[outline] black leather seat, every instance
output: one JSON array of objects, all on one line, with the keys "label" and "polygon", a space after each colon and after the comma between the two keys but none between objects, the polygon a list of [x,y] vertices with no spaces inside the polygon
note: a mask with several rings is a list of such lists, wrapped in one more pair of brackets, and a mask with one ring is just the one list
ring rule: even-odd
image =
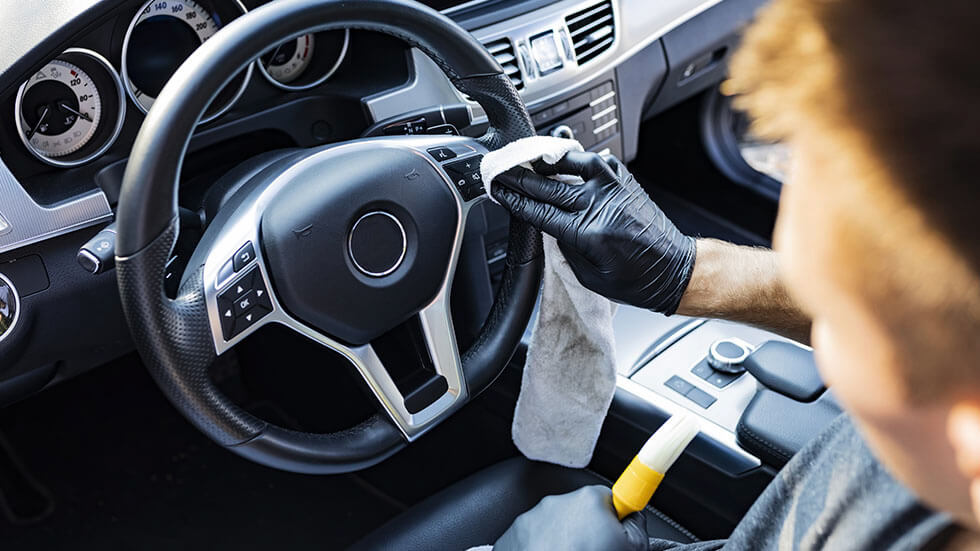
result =
[{"label": "black leather seat", "polygon": [[[521,458],[514,458],[496,464],[465,479],[428,498],[392,520],[351,548],[359,550],[439,551],[443,550],[462,551],[474,546],[492,544],[510,525],[517,516],[533,507],[545,496],[570,492],[584,486],[599,484],[609,486],[610,482],[590,471],[564,468],[549,464],[534,462]],[[686,543],[695,541],[694,536],[661,512],[648,508],[645,512],[649,534],[653,537]]]}]

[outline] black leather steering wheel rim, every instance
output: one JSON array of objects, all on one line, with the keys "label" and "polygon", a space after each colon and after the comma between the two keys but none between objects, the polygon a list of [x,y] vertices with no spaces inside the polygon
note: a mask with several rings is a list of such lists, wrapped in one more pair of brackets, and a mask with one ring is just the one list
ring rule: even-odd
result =
[{"label": "black leather steering wheel rim", "polygon": [[[378,414],[349,430],[328,434],[301,433],[274,426],[247,413],[223,396],[210,381],[207,369],[216,357],[208,326],[201,266],[190,266],[176,300],[163,295],[163,272],[177,237],[177,187],[180,164],[197,121],[223,86],[271,45],[308,33],[349,27],[394,35],[429,55],[460,90],[479,102],[486,112],[491,128],[480,140],[490,151],[535,132],[520,96],[497,62],[471,35],[440,13],[410,0],[276,0],[236,20],[203,44],[175,73],[150,110],[137,137],[125,174],[117,215],[117,273],[123,308],[137,348],[150,372],[167,397],[196,426],[215,441],[254,461],[286,470],[309,473],[331,473],[355,470],[382,461],[407,443],[388,418]],[[512,220],[506,268],[501,288],[477,340],[461,358],[471,397],[491,384],[512,356],[533,310],[543,266],[540,233],[524,223]]]}]

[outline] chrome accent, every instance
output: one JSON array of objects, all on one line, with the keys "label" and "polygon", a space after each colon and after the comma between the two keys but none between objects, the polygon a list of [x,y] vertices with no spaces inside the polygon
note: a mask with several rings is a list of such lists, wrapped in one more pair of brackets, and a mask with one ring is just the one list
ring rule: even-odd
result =
[{"label": "chrome accent", "polygon": [[[703,421],[700,425],[700,433],[726,448],[745,463],[743,472],[761,466],[761,460],[740,447],[737,443],[735,433],[701,416]],[[690,415],[691,410],[674,402],[622,375],[617,375],[617,387],[642,398],[652,405],[660,409],[670,416],[682,413]]]},{"label": "chrome accent", "polygon": [[[372,277],[382,277],[390,274],[397,270],[401,265],[404,260],[407,250],[407,238],[404,227],[397,217],[385,211],[372,211],[361,216],[353,225],[348,235],[348,254],[353,264],[363,273]],[[393,266],[388,269],[381,272],[372,272],[363,267],[357,260],[354,254],[353,245],[353,236],[354,232],[360,223],[367,218],[376,215],[386,216],[395,222],[401,234],[402,242],[402,246],[400,254]]]},{"label": "chrome accent", "polygon": [[82,48],[69,48],[54,58],[58,59],[62,55],[72,53],[88,56],[92,58],[104,68],[115,85],[118,105],[116,124],[110,137],[105,143],[92,153],[81,158],[69,161],[59,160],[42,155],[31,145],[27,139],[21,115],[21,107],[27,81],[22,84],[18,90],[15,102],[15,110],[14,117],[17,132],[22,142],[32,155],[46,164],[61,168],[67,168],[81,165],[96,159],[107,151],[114,143],[120,134],[125,121],[126,107],[126,95],[123,90],[123,84],[117,71],[107,59],[95,51]]},{"label": "chrome accent", "polygon": [[557,126],[550,131],[550,135],[557,138],[574,139],[575,135],[573,129],[567,125],[563,124],[558,126]]},{"label": "chrome accent", "polygon": [[[546,106],[558,97],[586,87],[618,65],[681,24],[720,2],[722,0],[659,0],[655,3],[645,0],[612,0],[616,31],[613,46],[582,67],[570,62],[564,69],[533,79],[533,71],[525,70],[526,82],[521,94],[530,111]],[[466,103],[472,109],[474,124],[487,122],[481,107],[465,99],[450,83],[448,79],[435,64],[417,49],[412,49],[415,78],[404,86],[363,100],[375,122],[441,104]],[[565,29],[564,16],[594,4],[595,0],[564,0],[509,20],[476,30],[472,33],[482,44],[504,37],[512,38],[520,53],[527,38],[552,29],[561,31]]]},{"label": "chrome accent", "polygon": [[599,119],[616,111],[617,105],[614,104],[592,115],[591,120],[595,121]]},{"label": "chrome accent", "polygon": [[88,270],[93,274],[97,274],[101,271],[102,264],[101,260],[89,251],[84,249],[83,249],[78,252],[78,256],[84,257],[92,262],[94,266],[94,270]]},{"label": "chrome accent", "polygon": [[[427,149],[442,146],[471,151],[458,157],[462,159],[488,151],[471,138],[444,136],[407,136],[374,138],[329,147],[293,165],[268,184],[250,192],[230,217],[231,222],[221,230],[206,258],[204,266],[205,298],[216,354],[223,354],[263,326],[273,323],[283,325],[340,354],[356,368],[394,423],[409,441],[414,440],[464,404],[469,399],[450,312],[450,298],[451,286],[461,249],[466,219],[471,208],[486,197],[465,202],[443,168],[426,153]],[[284,189],[292,177],[314,165],[327,162],[351,149],[393,147],[408,149],[436,169],[456,198],[458,218],[453,249],[441,287],[434,300],[422,309],[418,314],[436,373],[446,378],[449,388],[445,394],[421,411],[413,414],[406,410],[404,399],[371,345],[347,346],[292,317],[282,306],[268,274],[260,241],[259,230],[262,213],[273,197]],[[227,341],[223,337],[217,299],[219,292],[217,279],[221,268],[247,240],[255,245],[256,258],[231,281],[238,281],[254,267],[260,270],[273,310],[240,334]]]},{"label": "chrome accent", "polygon": [[3,333],[0,333],[0,342],[1,342],[12,333],[20,317],[21,305],[20,298],[16,288],[10,280],[2,273],[0,273],[0,283],[6,284],[11,290],[13,297],[14,315],[10,325]]},{"label": "chrome accent", "polygon": [[594,100],[590,101],[589,106],[594,107],[601,104],[606,101],[616,96],[615,89],[599,97]]},{"label": "chrome accent", "polygon": [[1,253],[67,233],[111,219],[112,213],[105,195],[101,190],[94,190],[49,207],[40,205],[30,196],[0,158],[0,216],[7,221],[8,229],[0,232],[0,253]]},{"label": "chrome accent", "polygon": [[489,0],[471,0],[471,1],[460,4],[446,9],[441,11],[441,13],[446,14],[450,14],[460,10],[464,9],[487,2]]},{"label": "chrome accent", "polygon": [[[346,57],[350,42],[350,30],[345,28],[345,37],[341,52],[337,60],[334,64],[325,74],[315,81],[304,85],[293,85],[282,83],[271,76],[261,62],[261,57],[255,60],[254,64],[258,67],[260,73],[273,85],[281,89],[288,91],[299,91],[313,88],[322,84],[332,77],[339,68]],[[314,43],[314,57],[316,54],[316,47]]]},{"label": "chrome accent", "polygon": [[593,129],[593,133],[598,134],[610,128],[615,126],[619,122],[617,117]]},{"label": "chrome accent", "polygon": [[384,120],[401,115],[412,110],[440,105],[453,105],[465,102],[438,66],[420,50],[413,48],[411,52],[412,74],[408,83],[401,87],[364,98],[363,102],[375,122]]},{"label": "chrome accent", "polygon": [[629,368],[628,375],[631,376],[665,350],[698,327],[705,323],[708,320],[695,318],[677,328],[671,333],[657,343],[652,350],[648,350]]},{"label": "chrome accent", "polygon": [[[752,345],[738,338],[730,337],[714,341],[709,348],[708,357],[708,363],[714,368],[725,372],[734,373],[741,373],[745,369],[739,367],[742,362],[744,362],[754,349]],[[722,355],[718,350],[718,346],[722,343],[730,343],[740,348],[742,352],[737,358],[732,358]]]},{"label": "chrome accent", "polygon": [[[160,0],[149,0],[141,5],[132,18],[123,39],[121,62],[123,84],[128,96],[142,113],[146,115],[148,111],[136,98],[132,83],[129,78],[127,64],[128,49],[132,32],[143,10],[152,3]],[[241,85],[233,97],[229,100],[227,104],[210,116],[204,116],[198,121],[198,125],[212,121],[224,114],[234,106],[245,92],[253,73],[254,64],[250,63],[245,70],[246,74]],[[233,0],[245,15],[249,11],[240,0]],[[211,13],[212,19],[215,14]]]}]

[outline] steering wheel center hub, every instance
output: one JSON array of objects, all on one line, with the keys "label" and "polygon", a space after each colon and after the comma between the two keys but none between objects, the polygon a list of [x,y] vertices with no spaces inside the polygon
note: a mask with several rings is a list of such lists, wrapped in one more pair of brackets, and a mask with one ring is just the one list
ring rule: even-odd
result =
[{"label": "steering wheel center hub", "polygon": [[396,216],[388,212],[379,210],[370,212],[360,217],[354,224],[348,238],[348,248],[351,260],[363,274],[373,277],[383,277],[391,274],[399,268],[405,258],[408,244],[405,229]]},{"label": "steering wheel center hub", "polygon": [[367,142],[317,151],[278,177],[285,179],[263,211],[261,223],[261,242],[274,284],[285,310],[312,327],[353,344],[364,344],[398,325],[433,299],[445,281],[461,217],[457,200],[448,185],[429,161],[409,149]]}]

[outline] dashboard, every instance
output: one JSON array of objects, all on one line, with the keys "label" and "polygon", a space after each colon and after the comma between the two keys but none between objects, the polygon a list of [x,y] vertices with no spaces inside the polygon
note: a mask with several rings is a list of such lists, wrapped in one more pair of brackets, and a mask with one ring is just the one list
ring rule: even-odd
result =
[{"label": "dashboard", "polygon": [[[132,349],[118,302],[113,271],[92,275],[76,263],[76,255],[111,222],[127,160],[143,120],[174,70],[200,45],[237,18],[273,0],[49,0],[43,9],[4,1],[0,7],[0,26],[9,39],[0,51],[0,304],[0,360],[0,405],[7,380],[37,375],[40,386],[102,363]],[[554,0],[430,0],[426,2],[469,30],[500,63],[525,100],[538,132],[577,137],[589,150],[610,152],[628,161],[636,156],[641,122],[720,81],[739,27],[752,16],[760,0]],[[180,175],[180,204],[189,224],[180,230],[189,248],[228,195],[222,177],[251,158],[291,149],[314,147],[378,133],[456,133],[479,136],[487,120],[479,106],[461,94],[429,58],[394,37],[351,29],[308,34],[274,45],[223,86],[203,116],[187,148]],[[506,216],[488,209],[474,255],[479,290],[465,299],[478,329],[481,308],[489,304],[494,273],[506,252]]]}]

